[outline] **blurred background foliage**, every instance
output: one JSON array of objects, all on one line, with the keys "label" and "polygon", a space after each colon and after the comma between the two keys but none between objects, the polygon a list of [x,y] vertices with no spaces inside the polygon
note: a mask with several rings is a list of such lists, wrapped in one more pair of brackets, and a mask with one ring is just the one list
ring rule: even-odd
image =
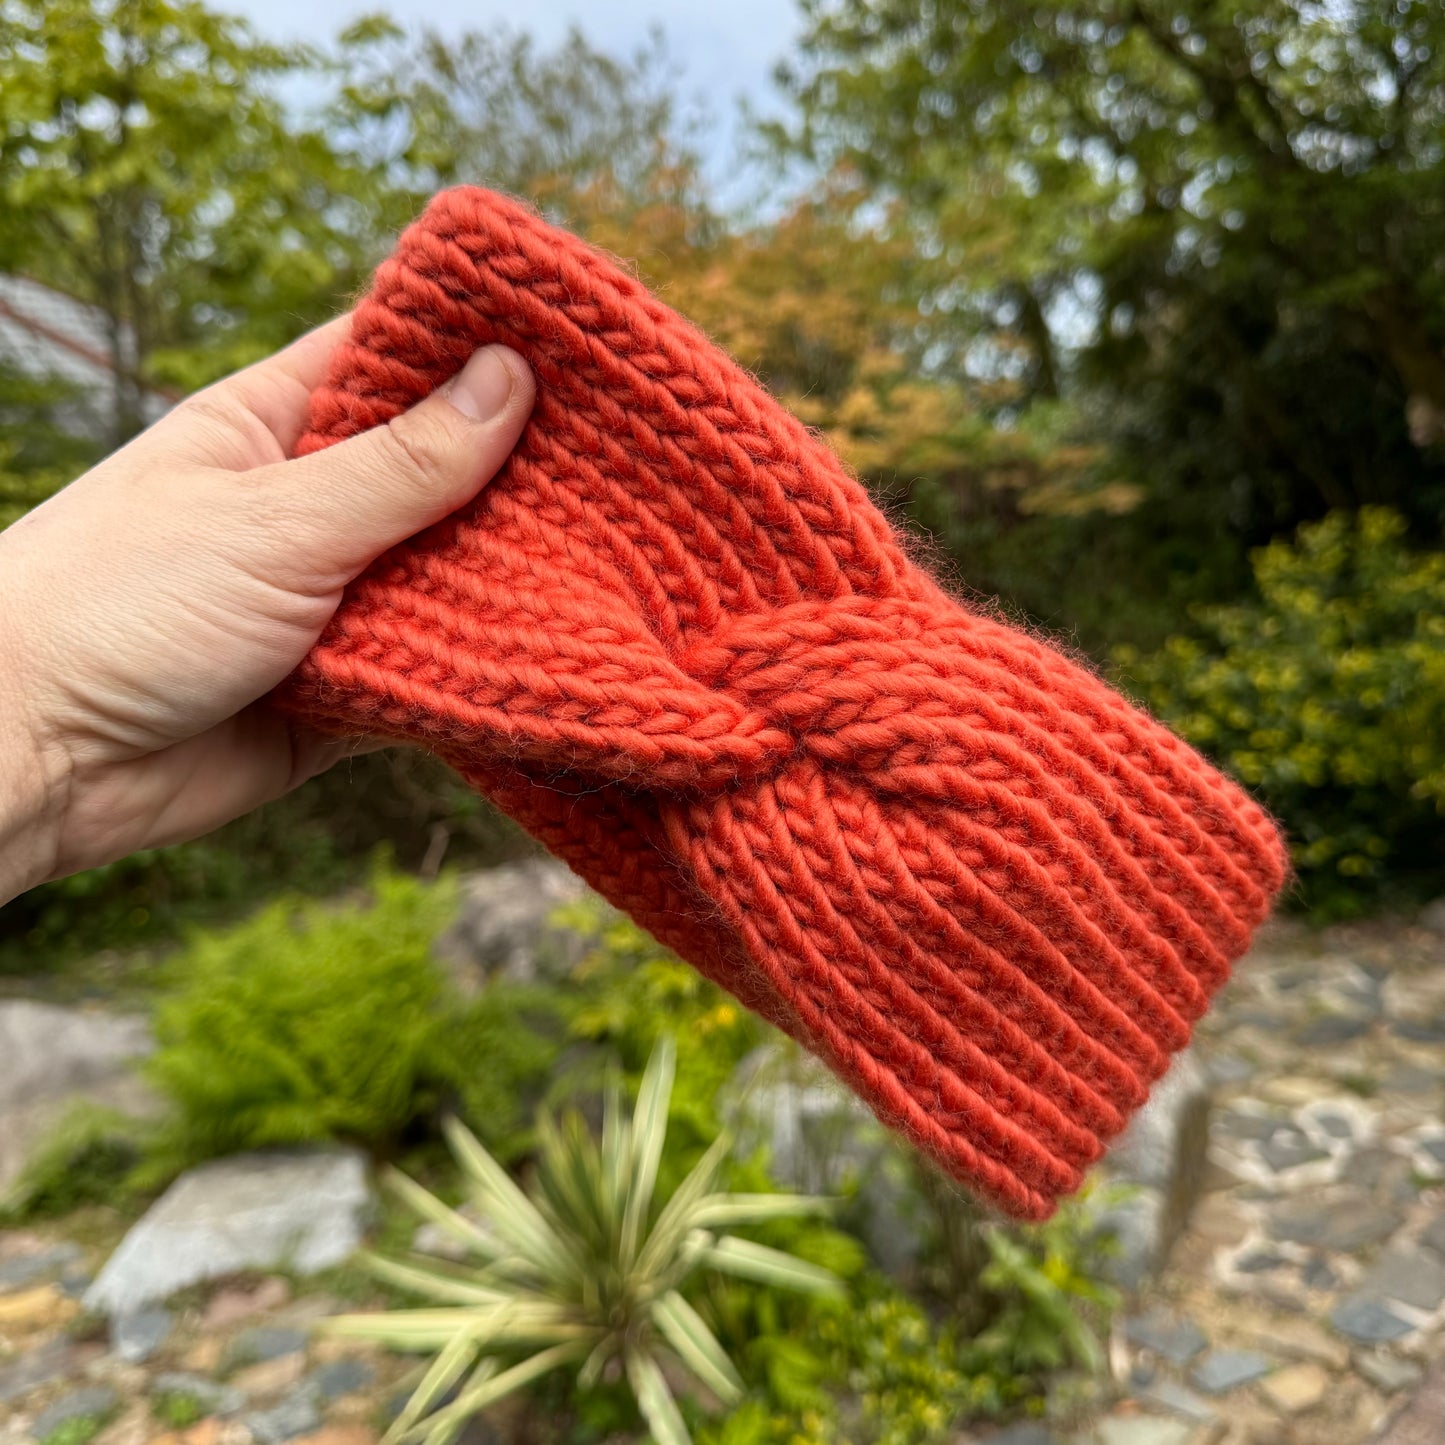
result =
[{"label": "blurred background foliage", "polygon": [[[781,66],[782,118],[752,127],[745,166],[766,205],[727,204],[707,182],[664,43],[619,57],[577,32],[550,50],[511,30],[445,38],[375,15],[320,48],[269,44],[242,22],[193,0],[12,0],[0,17],[0,273],[32,277],[95,306],[118,383],[106,414],[83,428],[64,384],[0,367],[0,521],[10,522],[139,426],[146,390],[187,391],[258,356],[349,302],[400,226],[437,186],[473,180],[520,193],[627,262],[831,440],[955,585],[990,596],[1118,674],[1276,808],[1294,835],[1302,903],[1337,915],[1445,892],[1438,726],[1445,703],[1438,568],[1445,514],[1445,12],[1432,0],[1299,5],[1289,0],[803,0],[803,39]],[[44,888],[0,911],[0,967],[25,970],[82,949],[171,937],[186,920],[239,912],[283,881],[319,893],[357,879],[380,843],[409,871],[507,856],[522,840],[424,758],[366,758],[210,840]]]}]

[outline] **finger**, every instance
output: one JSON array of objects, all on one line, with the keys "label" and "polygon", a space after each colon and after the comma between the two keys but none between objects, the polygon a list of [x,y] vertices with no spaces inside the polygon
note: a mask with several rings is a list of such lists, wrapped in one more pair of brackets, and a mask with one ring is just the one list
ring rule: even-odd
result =
[{"label": "finger", "polygon": [[[316,453],[233,479],[231,505],[247,509],[253,523],[237,534],[251,539],[258,552],[243,559],[255,573],[291,590],[323,595],[340,587],[388,547],[428,527],[466,503],[500,469],[516,443],[531,411],[535,390],[531,371],[521,357],[503,346],[490,346],[475,353],[458,375],[436,393],[388,423]],[[265,527],[254,526],[257,509],[264,509]]]},{"label": "finger", "polygon": [[288,457],[303,431],[311,393],[324,378],[333,351],[350,335],[351,313],[345,313],[307,333],[278,352],[192,395],[164,418],[152,432],[152,443],[166,448],[175,458],[227,469],[249,469]]}]

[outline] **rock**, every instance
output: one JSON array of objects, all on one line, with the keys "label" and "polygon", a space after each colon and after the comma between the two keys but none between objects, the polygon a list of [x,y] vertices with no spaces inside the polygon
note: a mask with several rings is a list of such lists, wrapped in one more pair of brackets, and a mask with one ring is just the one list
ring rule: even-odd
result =
[{"label": "rock", "polygon": [[517,983],[557,982],[569,975],[586,950],[587,940],[572,930],[553,926],[550,920],[558,907],[584,897],[588,889],[564,864],[550,858],[533,858],[467,874],[459,881],[457,918],[435,943],[434,952],[463,991],[472,995],[495,976]]},{"label": "rock", "polygon": [[1417,1384],[1423,1372],[1420,1366],[1413,1361],[1403,1359],[1385,1350],[1373,1350],[1358,1352],[1354,1358],[1354,1365],[1357,1372],[1384,1394],[1393,1394]]},{"label": "rock", "polygon": [[1111,1416],[1098,1423],[1092,1432],[1082,1437],[1086,1445],[1187,1445],[1196,1430],[1194,1425],[1183,1420],[1129,1415],[1125,1416]]},{"label": "rock", "polygon": [[[863,1241],[878,1268],[891,1275],[906,1274],[924,1253],[930,1229],[930,1211],[939,1223],[953,1209],[973,1209],[952,1187],[916,1173],[871,1112],[815,1059],[788,1041],[762,1044],[741,1061],[723,1092],[719,1106],[733,1129],[742,1157],[760,1145],[767,1148],[772,1176],[785,1188],[811,1194],[850,1195],[839,1220]],[[926,1199],[921,1188],[932,1190]]]},{"label": "rock", "polygon": [[242,1391],[198,1375],[182,1372],[168,1372],[157,1375],[151,1382],[149,1391],[153,1397],[179,1396],[191,1401],[202,1414],[224,1416],[235,1414],[245,1406],[245,1397]]},{"label": "rock", "polygon": [[281,1266],[305,1275],[341,1263],[359,1246],[371,1199],[363,1156],[357,1150],[266,1152],[234,1156],[190,1171],[178,1179],[127,1234],[84,1297],[88,1309],[113,1315],[134,1311],[193,1283],[250,1268],[269,1269]]},{"label": "rock", "polygon": [[306,1356],[299,1352],[292,1353],[246,1367],[231,1377],[230,1384],[249,1398],[266,1399],[276,1397],[300,1383],[306,1371]]},{"label": "rock", "polygon": [[1437,1015],[1431,1018],[1401,1019],[1394,1020],[1390,1026],[1391,1031],[1398,1037],[1409,1042],[1432,1044],[1445,1043],[1445,1015]]},{"label": "rock", "polygon": [[78,1351],[69,1340],[60,1338],[51,1340],[35,1349],[17,1356],[0,1365],[0,1405],[22,1397],[34,1390],[64,1377],[73,1367]]},{"label": "rock", "polygon": [[1036,1422],[1022,1422],[1005,1428],[1001,1431],[989,1437],[985,1445],[1057,1445],[1057,1437],[1044,1426]]},{"label": "rock", "polygon": [[1205,1197],[1196,1207],[1189,1225],[1191,1234],[1214,1244],[1231,1245],[1240,1243],[1251,1233],[1251,1221],[1241,1210],[1236,1202],[1225,1194],[1218,1193]]},{"label": "rock", "polygon": [[83,1256],[77,1245],[67,1242],[0,1260],[0,1293],[12,1291],[32,1284],[47,1277],[60,1274],[79,1263]]},{"label": "rock", "polygon": [[246,1366],[270,1361],[305,1350],[310,1339],[307,1333],[299,1329],[258,1326],[243,1331],[231,1340],[223,1354],[221,1368],[227,1372]]},{"label": "rock", "polygon": [[69,1392],[61,1397],[36,1416],[30,1427],[31,1435],[37,1440],[44,1440],[60,1426],[70,1421],[88,1418],[96,1419],[106,1417],[118,1407],[121,1398],[116,1391],[107,1386],[92,1386]]},{"label": "rock", "polygon": [[277,1445],[316,1430],[323,1424],[315,1393],[302,1389],[269,1409],[248,1412],[239,1418],[258,1445]]},{"label": "rock", "polygon": [[146,1362],[160,1348],[170,1334],[174,1321],[170,1311],[154,1306],[113,1318],[111,1329],[111,1349],[123,1360],[134,1363]]},{"label": "rock", "polygon": [[1437,1361],[1403,1410],[1393,1418],[1383,1432],[1372,1438],[1372,1445],[1440,1445],[1440,1421],[1445,1418],[1445,1362]]},{"label": "rock", "polygon": [[80,1305],[56,1285],[48,1284],[0,1297],[0,1329],[12,1335],[56,1327],[65,1323],[79,1313]]},{"label": "rock", "polygon": [[1273,1137],[1258,1146],[1260,1156],[1272,1171],[1277,1173],[1329,1158],[1328,1151],[1310,1142],[1301,1131],[1291,1128],[1278,1131]]},{"label": "rock", "polygon": [[1254,1351],[1216,1349],[1211,1351],[1191,1370],[1191,1379],[1198,1388],[1211,1395],[1223,1394],[1261,1378],[1269,1372],[1272,1366],[1268,1358]]},{"label": "rock", "polygon": [[1217,1418],[1216,1412],[1202,1397],[1177,1382],[1162,1379],[1134,1392],[1140,1401],[1199,1424],[1208,1424]]},{"label": "rock", "polygon": [[1207,1337],[1191,1319],[1157,1308],[1143,1314],[1126,1318],[1123,1324],[1125,1336],[1131,1343],[1151,1351],[1178,1366],[1186,1364],[1208,1345]]},{"label": "rock", "polygon": [[1419,926],[1435,933],[1445,935],[1445,897],[1434,899],[1421,910],[1417,920]]},{"label": "rock", "polygon": [[1387,1249],[1359,1282],[1357,1292],[1384,1300],[1391,1300],[1432,1313],[1445,1303],[1445,1266],[1423,1250],[1414,1246],[1400,1245]]},{"label": "rock", "polygon": [[1208,1155],[1211,1105],[1210,1080],[1194,1053],[1189,1049],[1176,1056],[1166,1074],[1153,1088],[1149,1098],[1107,1156],[1107,1172],[1112,1179],[1158,1191],[1162,1206],[1155,1212],[1158,1234],[1153,1251],[1157,1265],[1163,1262],[1188,1221],[1202,1190]]},{"label": "rock", "polygon": [[1440,1078],[1438,1072],[1407,1062],[1395,1064],[1381,1080],[1381,1087],[1387,1091],[1413,1095],[1438,1093],[1440,1086]]},{"label": "rock", "polygon": [[290,1299],[290,1285],[285,1279],[277,1276],[271,1276],[248,1288],[233,1286],[218,1291],[208,1303],[202,1319],[202,1329],[208,1332],[226,1329],[252,1316],[279,1308]]},{"label": "rock", "polygon": [[35,1147],[74,1104],[87,1099],[123,1112],[147,1113],[155,1108],[154,1095],[134,1074],[133,1065],[152,1051],[154,1043],[144,1019],[62,1007],[25,1000],[7,1000],[0,1003],[0,1119],[0,1198],[15,1182]]},{"label": "rock", "polygon": [[1445,1213],[1435,1219],[1425,1228],[1420,1237],[1421,1243],[1445,1258]]},{"label": "rock", "polygon": [[1247,1252],[1236,1258],[1233,1265],[1234,1269],[1243,1274],[1254,1274],[1270,1272],[1283,1267],[1288,1261],[1281,1255],[1267,1248],[1259,1248]]},{"label": "rock", "polygon": [[1323,1399],[1329,1384],[1329,1377],[1318,1364],[1304,1363],[1287,1367],[1272,1374],[1262,1382],[1261,1389],[1271,1404],[1282,1413],[1291,1415],[1302,1413],[1318,1405]]},{"label": "rock", "polygon": [[332,1423],[324,1426],[313,1433],[300,1438],[299,1445],[375,1445],[377,1438],[376,1432],[362,1423]]},{"label": "rock", "polygon": [[1321,1017],[1301,1028],[1295,1035],[1296,1042],[1307,1048],[1335,1046],[1359,1038],[1369,1031],[1371,1019],[1349,1014],[1333,1014]]},{"label": "rock", "polygon": [[1110,1204],[1098,1214],[1098,1227],[1101,1234],[1112,1236],[1114,1250],[1100,1262],[1100,1271],[1111,1283],[1127,1291],[1136,1290],[1161,1269],[1167,1257],[1166,1199],[1161,1191],[1139,1186],[1124,1198]]},{"label": "rock", "polygon": [[1300,1270],[1301,1283],[1308,1289],[1323,1291],[1333,1290],[1340,1283],[1335,1271],[1323,1256],[1315,1255]]},{"label": "rock", "polygon": [[1274,1240],[1298,1243],[1337,1252],[1350,1253],[1388,1238],[1402,1223],[1399,1214],[1376,1204],[1367,1198],[1349,1195],[1322,1202],[1314,1195],[1287,1202],[1270,1213],[1266,1228]]},{"label": "rock", "polygon": [[1403,1337],[1411,1332],[1412,1326],[1379,1301],[1359,1294],[1351,1294],[1340,1301],[1330,1310],[1329,1319],[1335,1329],[1356,1342],[1368,1344],[1388,1343]]},{"label": "rock", "polygon": [[366,1361],[350,1356],[334,1360],[320,1366],[307,1377],[306,1384],[320,1400],[328,1402],[364,1389],[374,1379],[375,1371]]},{"label": "rock", "polygon": [[1215,1056],[1208,1063],[1208,1072],[1215,1083],[1221,1086],[1228,1087],[1243,1084],[1255,1076],[1259,1066],[1237,1055],[1229,1054],[1220,1054]]},{"label": "rock", "polygon": [[1236,1327],[1236,1333],[1244,1342],[1288,1359],[1318,1363],[1330,1371],[1341,1372],[1349,1366],[1349,1349],[1317,1325],[1306,1319],[1273,1318],[1267,1325]]}]

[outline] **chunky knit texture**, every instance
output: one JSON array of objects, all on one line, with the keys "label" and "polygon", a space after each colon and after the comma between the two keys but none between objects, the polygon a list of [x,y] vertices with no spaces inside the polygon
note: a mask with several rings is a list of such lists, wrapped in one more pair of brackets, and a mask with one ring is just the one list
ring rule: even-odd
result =
[{"label": "chunky knit texture", "polygon": [[1175,737],[1051,647],[952,599],[906,555],[888,524],[841,462],[750,377],[615,263],[511,199],[468,187],[439,195],[382,267],[312,405],[303,454],[387,421],[450,378],[478,345],[500,340],[527,357],[540,385],[535,412],[511,461],[471,506],[380,559],[352,585],[327,632],[281,694],[287,707],[336,734],[383,734],[428,745],[607,897],[706,974],[821,1056],[878,1114],[987,1199],[1018,1217],[1045,1218],[1140,1105],[1265,915],[1286,871],[1279,836],[1263,810]]}]

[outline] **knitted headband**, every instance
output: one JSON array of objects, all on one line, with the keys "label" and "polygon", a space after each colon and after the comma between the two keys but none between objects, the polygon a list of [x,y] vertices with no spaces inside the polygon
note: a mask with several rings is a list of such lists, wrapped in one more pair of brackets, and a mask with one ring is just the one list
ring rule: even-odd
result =
[{"label": "knitted headband", "polygon": [[704,973],[822,1057],[877,1113],[985,1198],[1018,1217],[1045,1218],[1143,1101],[1266,914],[1286,871],[1279,835],[1262,810],[1176,738],[1052,648],[950,598],[915,564],[844,464],[738,366],[609,259],[511,199],[468,187],[438,195],[383,265],[312,403],[303,454],[387,421],[450,378],[478,345],[502,341],[527,357],[539,381],[536,408],[510,463],[470,506],[379,560],[352,584],[324,636],[282,692],[287,707],[335,734],[380,734],[428,745],[605,896]]}]

